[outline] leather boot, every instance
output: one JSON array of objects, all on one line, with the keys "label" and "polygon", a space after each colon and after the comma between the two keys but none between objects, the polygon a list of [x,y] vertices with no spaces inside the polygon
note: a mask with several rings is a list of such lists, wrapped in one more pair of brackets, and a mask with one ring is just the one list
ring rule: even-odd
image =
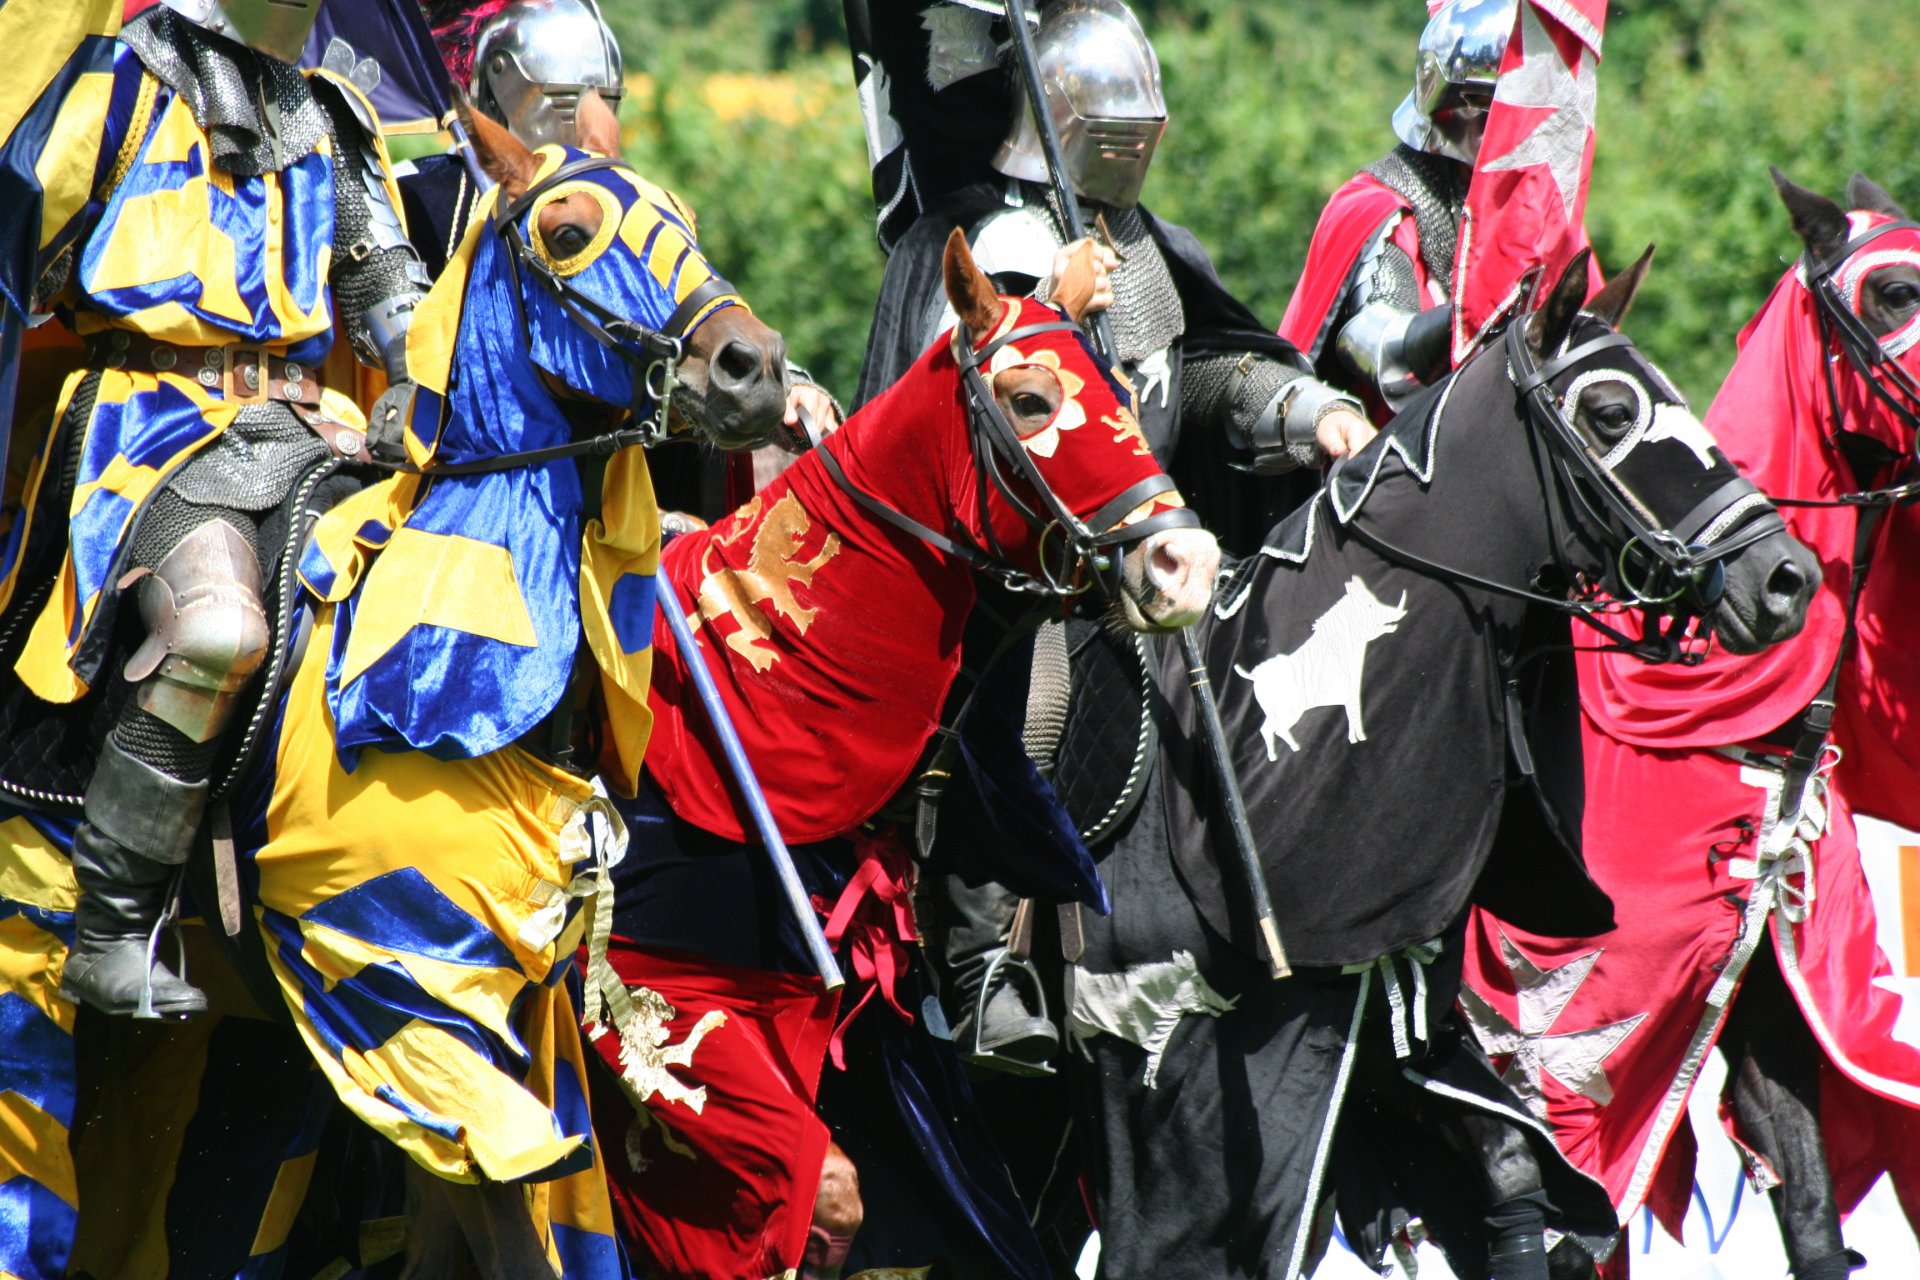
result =
[{"label": "leather boot", "polygon": [[81,895],[76,910],[76,939],[65,964],[60,989],[61,997],[117,1016],[180,1017],[206,1009],[205,994],[174,973],[160,957],[157,934],[169,905],[179,866],[185,862],[206,804],[208,783],[184,783],[130,756],[109,739],[87,792],[84,820],[75,831],[72,860]]},{"label": "leather boot", "polygon": [[1489,1235],[1488,1273],[1490,1280],[1548,1280],[1549,1268],[1544,1238],[1545,1218],[1545,1195],[1535,1192],[1505,1201],[1493,1207],[1486,1219]]},{"label": "leather boot", "polygon": [[1039,974],[1028,960],[1012,956],[1003,948],[987,955],[974,1000],[954,1030],[956,1048],[968,1064],[1017,1075],[1051,1075],[1049,1061],[1059,1044],[1059,1032],[1045,1013],[1044,992]]},{"label": "leather boot", "polygon": [[1030,961],[1008,955],[1009,936],[1018,910],[1019,896],[995,883],[968,886],[955,875],[939,880],[939,946],[946,992],[944,1002],[957,1052],[972,1066],[1019,1075],[1051,1075],[1048,1061],[1058,1046],[1059,1033],[1046,1015],[1044,989]]}]

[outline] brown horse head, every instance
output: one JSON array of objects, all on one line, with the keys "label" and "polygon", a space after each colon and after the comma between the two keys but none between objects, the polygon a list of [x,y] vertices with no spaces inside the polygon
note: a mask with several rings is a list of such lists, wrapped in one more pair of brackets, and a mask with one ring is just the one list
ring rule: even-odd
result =
[{"label": "brown horse head", "polygon": [[[754,447],[781,430],[788,387],[784,342],[729,289],[691,317],[683,333],[685,356],[675,370],[671,426],[692,429],[707,441],[728,449]],[[528,228],[529,247],[564,278],[578,272],[618,245],[645,264],[639,269],[686,292],[716,276],[697,246],[694,214],[678,198],[624,168],[630,200],[608,200],[609,185],[585,181],[561,184],[550,196],[537,199]],[[532,151],[505,127],[463,106],[461,112],[482,169],[501,185],[501,200],[512,201],[528,191],[566,157]],[[591,89],[581,97],[576,118],[583,150],[616,158],[621,151],[615,114]]]},{"label": "brown horse head", "polygon": [[[1073,497],[1105,465],[1119,458],[1135,471],[1153,466],[1133,415],[1130,393],[1104,365],[1096,364],[1082,334],[1054,331],[1000,350],[984,373],[996,404],[1062,502],[1080,518],[1091,516],[1105,501],[1076,502]],[[1121,589],[1115,600],[1120,619],[1139,630],[1174,630],[1197,620],[1210,598],[1220,553],[1213,535],[1197,528],[1172,528],[1148,535],[1127,546],[1121,560]],[[1039,303],[1000,297],[973,259],[964,234],[957,227],[949,236],[943,258],[943,276],[949,301],[961,323],[952,341],[979,346],[1016,325],[1059,316]],[[1071,470],[1052,466],[1070,445],[1080,456],[1080,466]],[[1128,519],[1146,516],[1153,505],[1150,501]]]}]

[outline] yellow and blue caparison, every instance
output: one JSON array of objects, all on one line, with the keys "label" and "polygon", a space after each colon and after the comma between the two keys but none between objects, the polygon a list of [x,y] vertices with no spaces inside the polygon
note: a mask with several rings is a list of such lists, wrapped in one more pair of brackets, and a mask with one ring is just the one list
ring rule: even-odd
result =
[{"label": "yellow and blue caparison", "polygon": [[[419,381],[405,441],[420,474],[401,474],[349,498],[323,517],[298,568],[314,609],[313,633],[271,744],[273,767],[242,813],[243,870],[277,980],[306,1043],[344,1103],[423,1166],[451,1180],[521,1180],[532,1184],[553,1260],[570,1276],[611,1274],[618,1252],[588,1118],[578,1023],[563,977],[585,929],[581,906],[604,882],[589,816],[607,810],[586,782],[514,745],[568,693],[576,660],[591,654],[606,714],[601,772],[613,788],[633,787],[645,741],[659,529],[642,450],[623,448],[606,465],[594,516],[573,460],[437,477],[432,468],[567,443],[574,429],[539,375],[616,406],[633,402],[635,368],[597,343],[530,279],[517,296],[502,237],[479,216],[411,327],[408,362]],[[624,167],[596,169],[553,189],[556,199],[578,182],[609,214],[589,249],[548,265],[609,311],[658,327],[712,275],[680,204]],[[579,152],[542,151],[540,179]]]}]

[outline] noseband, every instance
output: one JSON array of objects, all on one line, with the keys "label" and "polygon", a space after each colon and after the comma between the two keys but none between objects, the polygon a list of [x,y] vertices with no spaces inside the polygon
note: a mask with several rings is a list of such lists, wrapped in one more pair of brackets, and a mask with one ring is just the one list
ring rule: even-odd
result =
[{"label": "noseband", "polygon": [[[1574,523],[1565,508],[1573,505],[1588,523],[1602,530],[1629,600],[1555,595],[1502,583],[1431,561],[1386,542],[1351,518],[1345,527],[1368,548],[1423,575],[1569,614],[1608,638],[1602,649],[1629,653],[1645,661],[1695,664],[1702,659],[1679,645],[1682,620],[1712,608],[1725,589],[1724,560],[1786,525],[1771,508],[1749,517],[1766,499],[1750,481],[1738,476],[1717,488],[1669,529],[1618,478],[1575,425],[1553,392],[1554,381],[1600,351],[1632,345],[1624,334],[1609,333],[1579,345],[1541,366],[1526,340],[1524,319],[1507,328],[1505,353],[1540,475],[1555,563],[1565,582],[1576,584],[1582,577],[1567,560],[1565,529]],[[1605,621],[1603,615],[1640,607],[1649,618],[1644,636],[1636,639]],[[1673,627],[1663,630],[1656,622],[1663,612],[1675,618]]]},{"label": "noseband", "polygon": [[[986,544],[985,549],[942,535],[854,486],[828,448],[816,449],[831,478],[864,508],[891,525],[965,562],[970,568],[996,578],[1011,590],[1056,597],[1076,596],[1089,589],[1082,572],[1087,570],[1103,598],[1116,599],[1120,593],[1120,559],[1110,549],[1168,529],[1201,526],[1198,515],[1186,507],[1172,507],[1130,524],[1119,523],[1142,504],[1177,487],[1165,473],[1147,477],[1123,491],[1084,521],[1067,508],[1048,484],[994,398],[981,371],[998,351],[1016,341],[1058,330],[1084,337],[1077,323],[1054,319],[1016,328],[976,350],[963,320],[959,325],[959,363],[967,407],[969,436]],[[988,502],[991,485],[1038,534],[1040,571],[1037,577],[1016,567],[994,531]],[[1038,509],[1023,498],[1009,478],[1008,471],[1039,497]],[[1048,546],[1057,540],[1059,561],[1049,563]]]}]

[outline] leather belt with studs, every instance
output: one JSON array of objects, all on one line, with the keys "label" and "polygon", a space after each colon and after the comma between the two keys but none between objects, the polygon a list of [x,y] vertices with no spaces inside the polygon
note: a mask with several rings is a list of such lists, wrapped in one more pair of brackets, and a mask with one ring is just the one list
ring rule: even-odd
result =
[{"label": "leather belt with studs", "polygon": [[289,360],[259,345],[185,346],[162,342],[129,330],[111,330],[94,336],[89,345],[93,363],[102,368],[167,372],[193,379],[230,402],[257,403],[273,400],[318,406],[321,388],[316,367]]}]

